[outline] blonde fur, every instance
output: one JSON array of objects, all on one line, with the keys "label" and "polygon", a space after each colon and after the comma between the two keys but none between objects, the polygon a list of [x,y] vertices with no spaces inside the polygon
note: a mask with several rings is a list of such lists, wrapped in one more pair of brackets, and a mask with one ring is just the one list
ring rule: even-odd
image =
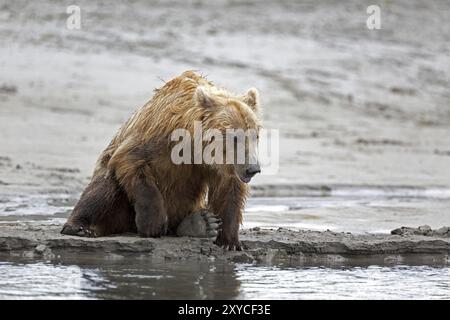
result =
[{"label": "blonde fur", "polygon": [[[155,91],[154,97],[135,113],[119,130],[109,145],[100,156],[97,162],[93,179],[112,177],[126,194],[131,204],[135,201],[135,188],[139,186],[140,179],[155,184],[161,193],[164,203],[164,209],[167,216],[169,229],[177,226],[183,218],[201,208],[207,207],[224,219],[228,219],[233,226],[229,234],[222,234],[223,242],[235,242],[235,229],[242,221],[242,213],[248,191],[247,185],[239,180],[232,165],[219,165],[213,166],[204,164],[194,165],[183,164],[179,165],[173,164],[170,158],[170,151],[173,146],[170,136],[175,129],[187,129],[194,137],[194,121],[201,121],[203,130],[215,128],[225,133],[226,129],[258,129],[262,126],[259,117],[259,97],[256,89],[251,89],[244,95],[237,95],[218,87],[194,71],[187,71],[179,76],[169,81]],[[115,228],[97,227],[97,230],[107,230],[111,232]],[[237,215],[229,218],[225,215]]]}]

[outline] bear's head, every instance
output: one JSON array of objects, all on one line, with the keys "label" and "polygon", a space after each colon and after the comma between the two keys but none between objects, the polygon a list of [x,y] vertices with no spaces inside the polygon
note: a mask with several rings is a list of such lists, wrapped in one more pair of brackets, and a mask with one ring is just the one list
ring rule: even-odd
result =
[{"label": "bear's head", "polygon": [[[218,151],[222,153],[222,157],[219,157],[219,161],[212,161],[208,165],[223,174],[237,176],[243,182],[248,183],[256,174],[261,172],[258,156],[259,133],[262,126],[260,118],[260,110],[259,93],[257,89],[253,88],[249,89],[244,95],[235,95],[212,86],[199,86],[194,94],[198,104],[203,110],[202,124],[204,137],[206,136],[203,152],[207,155],[217,156]],[[210,147],[214,142],[215,148]],[[221,144],[223,148],[219,148]]]}]

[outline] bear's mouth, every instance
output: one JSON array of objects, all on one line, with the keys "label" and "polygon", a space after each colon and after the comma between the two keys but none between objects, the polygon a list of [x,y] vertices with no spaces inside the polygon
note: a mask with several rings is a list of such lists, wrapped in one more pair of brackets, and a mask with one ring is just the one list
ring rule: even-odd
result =
[{"label": "bear's mouth", "polygon": [[240,180],[245,183],[249,183],[251,181],[252,177],[244,176],[244,177],[240,175],[239,176]]}]

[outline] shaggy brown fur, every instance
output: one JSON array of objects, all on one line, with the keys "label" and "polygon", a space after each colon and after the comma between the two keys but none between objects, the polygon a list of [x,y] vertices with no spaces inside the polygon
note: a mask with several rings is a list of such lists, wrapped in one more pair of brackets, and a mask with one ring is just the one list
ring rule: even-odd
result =
[{"label": "shaggy brown fur", "polygon": [[187,129],[194,136],[194,121],[201,121],[203,129],[215,128],[225,132],[226,128],[259,129],[261,125],[258,115],[258,94],[256,89],[250,89],[246,95],[240,96],[218,88],[201,76],[192,71],[188,71],[168,82],[161,89],[156,89],[154,97],[127,121],[98,159],[92,180],[80,198],[64,228],[62,233],[86,236],[104,236],[112,234],[137,231],[141,237],[154,237],[175,232],[177,227],[184,218],[204,208],[208,209],[222,219],[222,229],[217,238],[216,243],[224,247],[240,249],[238,232],[248,188],[246,184],[239,179],[234,165],[181,164],[177,165],[173,164],[170,157],[174,143],[169,139],[173,130],[179,128]]}]

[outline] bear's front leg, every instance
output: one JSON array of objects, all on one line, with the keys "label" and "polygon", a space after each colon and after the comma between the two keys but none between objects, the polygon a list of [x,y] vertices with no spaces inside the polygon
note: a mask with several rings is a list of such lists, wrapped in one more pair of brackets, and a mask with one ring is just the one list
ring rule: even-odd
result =
[{"label": "bear's front leg", "polygon": [[219,231],[221,220],[217,218],[214,214],[205,209],[202,209],[189,215],[181,222],[177,228],[176,232],[178,236],[183,236],[205,238],[209,238],[216,239]]},{"label": "bear's front leg", "polygon": [[216,214],[221,218],[222,222],[221,231],[220,231],[215,243],[225,249],[241,251],[242,247],[239,238],[239,227],[242,221],[242,214],[244,207],[247,194],[247,185],[236,179],[230,179],[230,180],[217,186],[211,186],[208,199],[209,205]]},{"label": "bear's front leg", "polygon": [[167,231],[168,219],[166,212],[162,195],[154,182],[147,181],[143,178],[137,181],[134,185],[133,190],[131,190],[132,199],[134,199],[133,203],[136,215],[135,220],[138,234],[142,237],[159,237],[166,234]]}]

